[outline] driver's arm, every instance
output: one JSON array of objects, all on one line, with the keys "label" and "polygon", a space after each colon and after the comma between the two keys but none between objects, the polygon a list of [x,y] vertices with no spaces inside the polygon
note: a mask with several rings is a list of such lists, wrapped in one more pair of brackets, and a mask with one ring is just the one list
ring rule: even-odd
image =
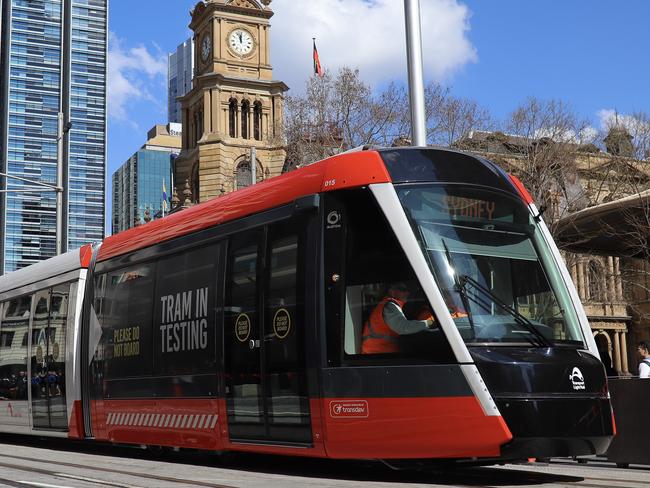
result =
[{"label": "driver's arm", "polygon": [[391,301],[385,304],[383,311],[383,318],[387,325],[395,332],[401,335],[408,335],[413,334],[430,329],[433,327],[434,322],[432,318],[425,320],[408,320],[399,306]]}]

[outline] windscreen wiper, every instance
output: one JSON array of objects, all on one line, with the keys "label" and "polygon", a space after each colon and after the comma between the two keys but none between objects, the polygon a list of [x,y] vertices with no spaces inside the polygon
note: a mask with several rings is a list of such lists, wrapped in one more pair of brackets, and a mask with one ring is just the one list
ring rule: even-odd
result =
[{"label": "windscreen wiper", "polygon": [[467,283],[471,284],[474,288],[482,292],[490,298],[494,303],[512,316],[517,324],[523,327],[528,331],[535,336],[539,345],[543,347],[552,347],[553,345],[536,327],[530,320],[513,308],[501,300],[497,295],[469,276],[465,275],[460,275],[458,278],[463,289]]},{"label": "windscreen wiper", "polygon": [[470,308],[469,299],[465,289],[462,285],[452,259],[451,254],[445,241],[442,237],[441,239],[442,245],[443,245],[448,262],[448,264],[451,269],[453,273],[453,277],[454,281],[455,289],[459,294],[463,303],[472,332],[472,336],[475,338],[476,337],[474,321],[472,315]]}]

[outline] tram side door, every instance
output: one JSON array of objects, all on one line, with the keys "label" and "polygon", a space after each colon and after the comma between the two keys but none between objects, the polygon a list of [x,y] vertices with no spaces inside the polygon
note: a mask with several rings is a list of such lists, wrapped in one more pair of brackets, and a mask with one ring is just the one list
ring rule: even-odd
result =
[{"label": "tram side door", "polygon": [[227,264],[224,323],[226,395],[229,430],[231,440],[305,444],[311,442],[311,426],[305,366],[305,339],[304,268],[305,264],[304,227],[293,219],[233,237],[230,242]]},{"label": "tram side door", "polygon": [[30,390],[32,418],[32,424],[35,429],[46,429],[67,430],[68,424],[65,383],[65,353],[68,297],[69,295],[69,283],[34,293],[33,317],[31,333],[31,345]]}]

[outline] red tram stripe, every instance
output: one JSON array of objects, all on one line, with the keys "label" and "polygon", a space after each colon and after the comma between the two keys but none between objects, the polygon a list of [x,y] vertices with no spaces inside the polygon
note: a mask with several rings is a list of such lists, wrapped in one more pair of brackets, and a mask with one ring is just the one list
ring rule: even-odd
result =
[{"label": "red tram stripe", "polygon": [[514,186],[515,186],[526,205],[534,204],[534,200],[531,195],[518,178],[512,174],[508,174]]},{"label": "red tram stripe", "polygon": [[89,268],[92,257],[92,245],[88,244],[83,246],[79,249],[80,257],[80,266],[83,268]]},{"label": "red tram stripe", "polygon": [[375,151],[365,151],[339,155],[225,195],[138,227],[133,228],[107,238],[100,249],[97,261],[101,261],[188,234],[289,203],[301,197],[322,192],[362,186],[373,183],[383,183],[391,181],[380,155]]},{"label": "red tram stripe", "polygon": [[[326,449],[329,457],[357,459],[361,457],[382,458],[441,458],[496,457],[500,455],[500,447],[512,439],[512,435],[501,416],[486,416],[476,397],[463,397],[411,398],[324,399],[322,405],[325,418],[327,436]],[[347,414],[342,408],[349,406]]]},{"label": "red tram stripe", "polygon": [[[513,438],[502,417],[485,415],[476,397],[420,398],[310,399],[313,440],[313,447],[301,449],[291,447],[260,445],[231,442],[228,436],[228,424],[226,416],[226,403],[224,399],[112,400],[94,402],[93,426],[97,439],[123,443],[162,445],[189,448],[243,451],[276,454],[358,459],[363,458],[442,458],[499,457],[501,446]],[[341,415],[332,406],[338,404],[351,407]]]}]

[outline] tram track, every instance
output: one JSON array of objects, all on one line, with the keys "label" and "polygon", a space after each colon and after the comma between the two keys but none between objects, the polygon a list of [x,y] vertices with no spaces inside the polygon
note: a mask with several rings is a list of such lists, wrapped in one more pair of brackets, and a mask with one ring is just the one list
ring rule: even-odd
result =
[{"label": "tram track", "polygon": [[[32,458],[3,454],[0,458],[7,458],[57,466],[59,470],[51,470],[39,468],[22,464],[15,464],[0,462],[0,467],[3,467],[20,471],[34,473],[63,478],[76,479],[80,481],[92,482],[118,488],[147,488],[151,485],[147,484],[140,486],[135,484],[114,482],[89,478],[72,474],[59,472],[61,466],[70,468],[88,470],[89,466],[79,464],[57,461],[36,460]],[[145,479],[151,481],[162,481],[173,483],[210,488],[238,488],[231,485],[216,484],[198,480],[187,479],[156,475],[134,471],[98,467],[94,465],[91,469],[96,472],[108,473]],[[26,486],[26,483],[9,486]]]},{"label": "tram track", "polygon": [[[403,476],[397,477],[387,474],[385,479],[376,473],[368,477],[364,476],[365,469],[355,471],[354,479],[365,482],[375,483],[418,483],[461,488],[498,488],[504,486],[537,486],[541,484],[566,487],[599,488],[618,486],[642,488],[648,485],[648,481],[596,476],[584,476],[584,474],[556,473],[531,469],[533,466],[513,466],[512,468],[488,467],[463,470],[442,470],[402,471]],[[82,482],[117,488],[148,488],[156,482],[211,488],[236,488],[242,484],[228,485],[186,478],[159,475],[133,470],[105,467],[69,462],[49,460],[41,460],[19,455],[3,454],[0,457],[0,467],[28,473],[42,475],[61,480]],[[289,469],[272,470],[272,473],[300,478],[305,476],[321,480],[332,479],[321,469],[299,468],[297,473],[294,466]],[[0,478],[0,485],[24,488],[30,486],[48,487],[60,485]],[[134,481],[120,481],[109,477],[105,480],[93,476],[92,472],[129,477]],[[351,480],[346,474],[350,467],[340,466],[341,470],[338,474],[343,482]],[[243,471],[258,472],[257,467],[248,465]],[[76,473],[71,470],[83,470],[90,473],[86,475]],[[239,470],[239,466],[229,466],[228,469]],[[262,467],[262,473],[272,474]],[[65,472],[65,467],[73,472]],[[12,459],[17,462],[5,462]],[[41,466],[33,466],[36,462]]]}]

